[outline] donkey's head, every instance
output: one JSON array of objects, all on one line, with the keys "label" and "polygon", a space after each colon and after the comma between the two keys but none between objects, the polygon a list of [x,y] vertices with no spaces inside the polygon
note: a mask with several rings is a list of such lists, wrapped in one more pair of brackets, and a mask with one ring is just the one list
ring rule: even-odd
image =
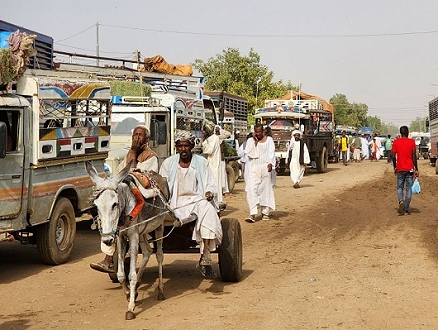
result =
[{"label": "donkey's head", "polygon": [[119,220],[125,206],[123,198],[120,198],[119,194],[122,190],[119,185],[125,177],[129,174],[131,163],[128,164],[123,170],[113,177],[107,177],[103,178],[99,176],[95,168],[88,160],[85,164],[86,170],[95,185],[94,191],[91,198],[94,204],[97,208],[99,219],[99,228],[101,236],[101,241],[105,244],[111,246],[114,242]]}]

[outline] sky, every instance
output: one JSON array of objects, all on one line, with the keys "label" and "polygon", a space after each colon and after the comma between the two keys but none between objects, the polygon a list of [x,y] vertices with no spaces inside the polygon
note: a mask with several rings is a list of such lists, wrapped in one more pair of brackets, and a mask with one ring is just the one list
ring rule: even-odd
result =
[{"label": "sky", "polygon": [[239,49],[241,56],[247,56],[251,48],[260,55],[260,63],[273,72],[275,80],[291,81],[295,85],[301,84],[303,91],[329,100],[334,94],[344,94],[350,103],[363,103],[369,106],[368,115],[380,117],[383,122],[398,125],[408,125],[417,117],[423,118],[428,115],[428,102],[438,96],[438,0],[300,0],[221,0],[215,1],[183,0],[152,1],[140,0],[37,0],[14,0],[13,5],[1,6],[0,19],[52,37],[55,42],[55,50],[84,54],[96,55],[97,34],[99,38],[99,51],[101,56],[133,59],[134,50],[139,50],[144,58],[160,54],[171,64],[187,64],[199,59],[206,61],[230,47]]}]

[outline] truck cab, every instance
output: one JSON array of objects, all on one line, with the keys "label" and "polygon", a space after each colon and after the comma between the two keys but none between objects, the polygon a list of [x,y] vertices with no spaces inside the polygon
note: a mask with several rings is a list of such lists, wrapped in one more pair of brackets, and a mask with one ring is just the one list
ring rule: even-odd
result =
[{"label": "truck cab", "polygon": [[58,264],[66,262],[72,250],[76,229],[76,216],[91,211],[92,207],[88,201],[93,185],[84,168],[84,162],[90,159],[103,176],[104,170],[104,161],[109,150],[110,132],[110,89],[108,84],[100,81],[93,81],[83,76],[72,76],[61,78],[49,70],[31,70],[17,80],[13,90],[5,90],[0,95],[0,202],[2,206],[0,213],[0,241],[14,240],[37,245],[42,261],[48,264]]},{"label": "truck cab", "polygon": [[303,131],[303,139],[308,148],[311,161],[311,166],[321,173],[327,171],[328,159],[334,151],[333,123],[331,112],[322,109],[322,104],[320,105],[316,99],[314,104],[306,100],[305,106],[299,102],[302,100],[267,100],[265,108],[256,109],[254,117],[257,123],[261,123],[266,127],[270,127],[275,146],[276,157],[280,161],[277,170],[280,174],[284,172],[289,168],[290,155],[289,146],[293,130],[297,129]]}]

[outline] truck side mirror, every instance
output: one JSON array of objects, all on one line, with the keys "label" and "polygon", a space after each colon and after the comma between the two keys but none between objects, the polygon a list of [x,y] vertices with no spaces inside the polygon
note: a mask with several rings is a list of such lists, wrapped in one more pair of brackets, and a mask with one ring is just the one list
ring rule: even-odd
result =
[{"label": "truck side mirror", "polygon": [[8,137],[6,124],[4,122],[0,122],[0,159],[1,159],[6,157],[7,139]]}]

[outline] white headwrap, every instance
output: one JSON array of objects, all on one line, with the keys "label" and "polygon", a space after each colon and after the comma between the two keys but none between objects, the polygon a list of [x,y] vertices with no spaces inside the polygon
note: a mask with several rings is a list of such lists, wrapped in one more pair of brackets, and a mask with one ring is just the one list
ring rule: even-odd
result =
[{"label": "white headwrap", "polygon": [[183,130],[178,130],[175,134],[174,139],[175,143],[176,143],[181,140],[186,140],[193,144],[195,143],[195,137],[191,132]]},{"label": "white headwrap", "polygon": [[292,136],[296,135],[294,134],[299,134],[301,138],[302,134],[303,133],[299,130],[295,130],[292,132]]}]

